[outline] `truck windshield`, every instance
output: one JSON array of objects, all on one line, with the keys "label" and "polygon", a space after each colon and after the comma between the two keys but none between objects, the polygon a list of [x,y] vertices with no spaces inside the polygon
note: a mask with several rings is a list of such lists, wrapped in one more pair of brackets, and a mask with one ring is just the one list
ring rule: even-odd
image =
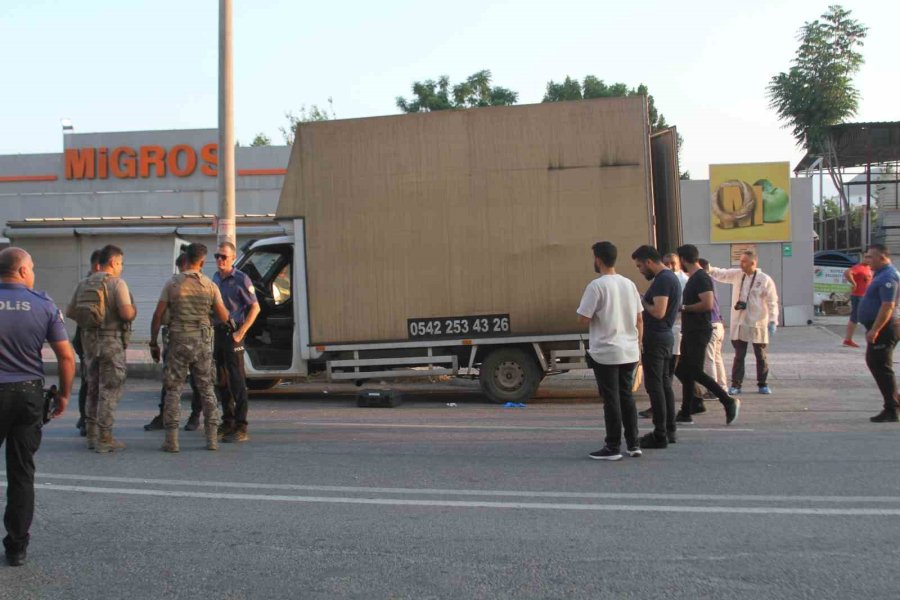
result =
[{"label": "truck windshield", "polygon": [[239,268],[255,282],[261,283],[270,279],[282,258],[282,254],[278,252],[258,251],[250,254],[242,263]]}]

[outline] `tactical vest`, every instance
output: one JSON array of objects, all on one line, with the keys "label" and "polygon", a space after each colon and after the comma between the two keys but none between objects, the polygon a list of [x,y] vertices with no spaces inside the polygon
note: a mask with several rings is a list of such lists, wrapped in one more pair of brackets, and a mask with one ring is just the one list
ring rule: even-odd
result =
[{"label": "tactical vest", "polygon": [[198,272],[188,272],[174,275],[169,284],[168,300],[169,332],[174,334],[199,333],[211,327],[210,312],[215,298],[214,285],[208,278]]}]

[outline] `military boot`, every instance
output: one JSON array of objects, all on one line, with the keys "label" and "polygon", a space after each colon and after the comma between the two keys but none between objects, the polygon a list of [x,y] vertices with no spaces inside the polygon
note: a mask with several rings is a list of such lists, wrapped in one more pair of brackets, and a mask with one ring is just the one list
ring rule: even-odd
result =
[{"label": "military boot", "polygon": [[180,452],[178,437],[178,430],[174,428],[170,429],[166,429],[166,435],[165,440],[160,449],[165,452],[176,453]]},{"label": "military boot", "polygon": [[212,424],[206,424],[205,428],[206,446],[207,450],[213,451],[217,451],[219,449],[218,440],[218,435],[217,426]]},{"label": "military boot", "polygon": [[100,453],[110,453],[125,449],[125,444],[114,438],[110,430],[101,430],[94,448],[95,452]]},{"label": "military boot", "polygon": [[92,450],[96,448],[98,437],[98,425],[94,422],[88,422],[86,425],[86,435],[87,449]]}]

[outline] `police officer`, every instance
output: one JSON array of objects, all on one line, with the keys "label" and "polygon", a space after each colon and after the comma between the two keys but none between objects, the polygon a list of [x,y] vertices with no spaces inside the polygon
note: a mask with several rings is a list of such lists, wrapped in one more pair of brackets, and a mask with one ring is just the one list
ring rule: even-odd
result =
[{"label": "police officer", "polygon": [[865,255],[865,259],[874,272],[874,276],[860,303],[858,312],[859,320],[866,328],[866,364],[870,371],[883,398],[883,410],[869,420],[876,423],[892,423],[900,421],[896,398],[897,389],[893,366],[893,352],[898,340],[898,321],[894,313],[900,297],[900,276],[892,263],[889,250],[881,244],[874,244],[869,246]]},{"label": "police officer", "polygon": [[106,300],[105,311],[100,327],[82,330],[82,341],[88,373],[88,394],[86,410],[87,447],[99,453],[107,453],[126,448],[124,444],[113,437],[112,432],[116,410],[126,379],[126,364],[125,351],[130,331],[130,324],[135,319],[137,312],[127,285],[121,277],[124,266],[124,252],[115,245],[107,245],[102,248],[99,259],[100,270],[78,284],[65,314],[74,320],[82,291],[93,284],[102,283]]},{"label": "police officer", "polygon": [[219,429],[224,442],[242,442],[247,440],[248,395],[245,378],[244,361],[244,338],[260,312],[253,284],[248,276],[233,266],[236,256],[235,246],[229,242],[219,244],[215,257],[218,268],[212,279],[218,287],[230,317],[237,329],[233,332],[224,321],[216,318],[214,354],[219,371],[225,373],[227,385],[220,385],[219,390],[223,408],[223,425]]},{"label": "police officer", "polygon": [[0,332],[0,414],[0,445],[6,444],[7,501],[4,518],[7,534],[3,540],[7,562],[13,567],[25,564],[30,528],[34,510],[34,482],[35,466],[33,456],[40,444],[43,420],[43,373],[41,352],[44,341],[48,341],[57,358],[59,371],[59,390],[58,404],[53,416],[59,416],[64,412],[69,400],[75,368],[75,360],[60,311],[47,296],[34,290],[34,264],[29,254],[20,248],[11,247],[0,251]]},{"label": "police officer", "polygon": [[166,438],[161,450],[168,452],[179,452],[178,429],[180,414],[180,396],[185,378],[191,370],[202,399],[207,449],[218,450],[217,430],[219,419],[213,381],[214,374],[211,347],[211,332],[210,311],[221,321],[228,321],[228,314],[216,285],[201,272],[208,251],[203,244],[195,243],[186,247],[185,254],[186,269],[181,273],[174,275],[164,287],[152,319],[150,349],[154,362],[159,362],[161,354],[157,339],[163,317],[168,312],[169,347],[164,369],[165,400],[164,419]]}]

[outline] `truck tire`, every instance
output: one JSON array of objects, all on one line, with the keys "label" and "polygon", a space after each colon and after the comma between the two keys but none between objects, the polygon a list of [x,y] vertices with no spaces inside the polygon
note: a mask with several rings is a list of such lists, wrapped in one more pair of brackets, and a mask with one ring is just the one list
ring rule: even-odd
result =
[{"label": "truck tire", "polygon": [[248,390],[260,391],[261,390],[267,390],[273,388],[281,382],[281,378],[277,378],[273,379],[247,379],[246,382]]},{"label": "truck tire", "polygon": [[543,373],[534,357],[519,348],[498,348],[490,353],[481,364],[479,377],[482,390],[494,403],[523,402],[533,397],[540,383]]}]

